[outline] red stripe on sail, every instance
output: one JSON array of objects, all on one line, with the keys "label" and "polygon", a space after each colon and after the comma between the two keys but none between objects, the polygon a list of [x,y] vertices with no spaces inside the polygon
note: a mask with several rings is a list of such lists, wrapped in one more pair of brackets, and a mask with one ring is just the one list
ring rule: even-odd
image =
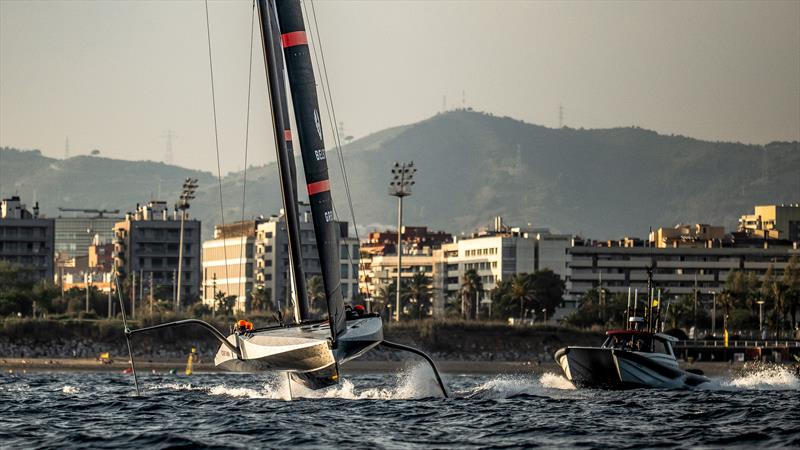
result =
[{"label": "red stripe on sail", "polygon": [[298,31],[294,32],[286,33],[281,35],[282,44],[283,48],[286,48],[294,46],[307,44],[307,37],[305,31]]},{"label": "red stripe on sail", "polygon": [[290,129],[286,129],[285,131],[284,129],[284,140],[287,141],[291,141],[292,139],[292,133]]},{"label": "red stripe on sail", "polygon": [[326,192],[330,190],[330,185],[329,180],[324,180],[312,183],[309,183],[307,186],[309,196],[311,196],[322,192]]}]

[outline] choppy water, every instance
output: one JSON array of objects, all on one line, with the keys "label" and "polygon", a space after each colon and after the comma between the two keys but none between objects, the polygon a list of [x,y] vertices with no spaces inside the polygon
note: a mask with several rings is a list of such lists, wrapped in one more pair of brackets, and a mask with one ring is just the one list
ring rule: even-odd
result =
[{"label": "choppy water", "polygon": [[0,375],[0,447],[23,448],[48,447],[119,447],[138,448],[195,447],[275,448],[296,447],[325,448],[493,447],[598,448],[705,448],[800,447],[800,381],[783,368],[760,369],[732,379],[716,379],[709,388],[693,391],[635,390],[623,392],[575,389],[557,374],[522,376],[445,376],[454,398],[440,399],[427,367],[414,367],[399,375],[347,375],[338,387],[312,393],[292,384],[292,401],[285,378],[260,375],[202,374],[189,377],[151,374],[141,376],[143,397],[134,397],[131,376],[106,373],[37,373]]}]

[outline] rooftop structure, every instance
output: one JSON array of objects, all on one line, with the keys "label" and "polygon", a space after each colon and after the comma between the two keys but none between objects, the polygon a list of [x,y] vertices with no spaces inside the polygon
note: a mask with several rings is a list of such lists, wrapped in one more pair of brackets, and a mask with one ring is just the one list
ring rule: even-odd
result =
[{"label": "rooftop structure", "polygon": [[697,224],[689,225],[679,224],[671,228],[659,228],[649,233],[649,244],[654,247],[661,248],[691,247],[696,248],[719,246],[726,237],[725,231],[724,227],[705,224]]},{"label": "rooftop structure", "polygon": [[739,220],[739,230],[748,232],[754,236],[773,239],[786,239],[792,242],[796,242],[800,241],[800,204],[793,204],[785,205],[763,205],[754,207],[754,213],[749,215],[743,215]]}]

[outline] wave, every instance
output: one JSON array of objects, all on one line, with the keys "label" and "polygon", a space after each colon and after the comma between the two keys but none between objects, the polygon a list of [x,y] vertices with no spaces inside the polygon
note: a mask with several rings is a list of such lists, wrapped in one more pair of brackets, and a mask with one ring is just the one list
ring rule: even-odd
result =
[{"label": "wave", "polygon": [[74,386],[66,385],[62,387],[62,392],[65,394],[71,395],[72,394],[76,394],[80,392],[80,388]]},{"label": "wave", "polygon": [[[389,386],[360,388],[349,379],[343,378],[339,384],[326,389],[312,390],[289,380],[285,374],[274,374],[259,388],[236,386],[221,384],[210,386],[195,386],[191,384],[167,383],[152,385],[150,390],[201,391],[211,395],[255,399],[267,399],[287,401],[294,399],[335,399],[358,400],[410,400],[441,397],[441,391],[432,371],[428,365],[421,363],[410,367],[397,375],[394,383],[387,383]],[[562,376],[548,371],[538,377],[531,375],[502,375],[496,376],[476,386],[465,387],[449,392],[453,398],[504,399],[519,396],[547,396],[555,391],[574,390],[575,386]]]},{"label": "wave", "polygon": [[725,389],[758,390],[800,390],[800,379],[794,375],[789,367],[777,365],[767,365],[763,364],[753,364],[745,366],[740,374],[729,380],[725,380],[720,383],[720,388]]}]

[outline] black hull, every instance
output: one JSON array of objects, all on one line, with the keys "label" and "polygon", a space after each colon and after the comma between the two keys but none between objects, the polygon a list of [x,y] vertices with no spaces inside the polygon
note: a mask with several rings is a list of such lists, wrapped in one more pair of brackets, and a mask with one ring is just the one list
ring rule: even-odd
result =
[{"label": "black hull", "polygon": [[656,357],[648,357],[638,353],[615,349],[582,347],[568,347],[559,350],[554,356],[569,380],[579,388],[622,389],[645,388],[693,388],[710,380],[704,376],[684,371],[677,367],[673,360],[671,364],[665,356],[663,362]]}]

